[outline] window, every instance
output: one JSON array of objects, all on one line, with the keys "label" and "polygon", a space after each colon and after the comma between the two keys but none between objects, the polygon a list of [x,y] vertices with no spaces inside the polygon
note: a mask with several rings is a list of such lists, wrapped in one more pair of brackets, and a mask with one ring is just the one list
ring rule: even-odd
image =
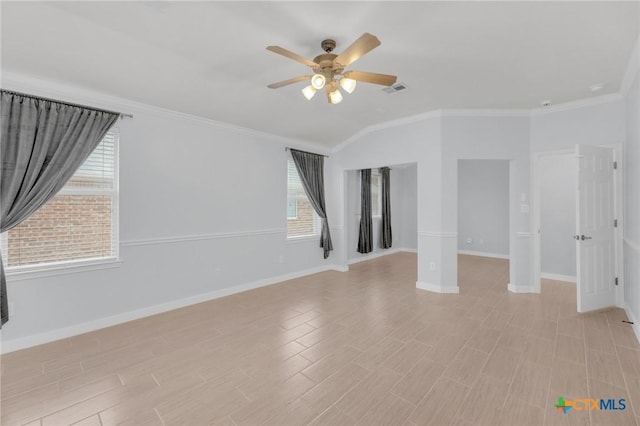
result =
[{"label": "window", "polygon": [[290,158],[287,163],[287,173],[288,177],[287,192],[287,237],[291,238],[307,236],[319,235],[319,218],[316,213],[307,197],[299,177],[295,164]]},{"label": "window", "polygon": [[8,270],[24,267],[92,259],[118,258],[118,233],[117,212],[118,190],[118,170],[117,161],[118,135],[116,129],[111,129],[100,143],[60,192],[18,226],[1,235],[2,251]]},{"label": "window", "polygon": [[294,197],[288,197],[287,206],[287,219],[290,220],[296,220],[297,218],[297,199]]},{"label": "window", "polygon": [[371,180],[371,198],[372,216],[381,216],[381,175],[377,172],[372,171]]}]

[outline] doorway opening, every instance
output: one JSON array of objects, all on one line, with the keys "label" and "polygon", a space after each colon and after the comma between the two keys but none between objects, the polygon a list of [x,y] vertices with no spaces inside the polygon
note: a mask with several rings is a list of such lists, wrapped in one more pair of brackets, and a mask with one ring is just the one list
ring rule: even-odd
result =
[{"label": "doorway opening", "polygon": [[476,291],[487,288],[494,287],[504,290],[509,282],[510,222],[510,178],[510,160],[470,160],[458,160],[458,203],[457,231],[458,265],[458,284],[462,291]]},{"label": "doorway opening", "polygon": [[400,251],[417,253],[417,163],[385,165],[390,169],[390,191],[389,189],[392,244],[390,248],[381,248],[382,221],[381,202],[381,182],[379,175],[378,168],[372,168],[371,185],[372,237],[372,251],[368,253],[358,253],[358,247],[361,213],[361,177],[360,170],[349,170],[345,171],[346,185],[346,258],[349,265]]},{"label": "doorway opening", "polygon": [[621,145],[600,147],[577,145],[575,150],[567,150],[536,153],[533,159],[533,195],[534,199],[533,222],[534,236],[533,259],[533,286],[539,292],[550,286],[575,295],[577,312],[585,312],[620,305],[622,297],[622,180],[617,164],[621,163]]}]

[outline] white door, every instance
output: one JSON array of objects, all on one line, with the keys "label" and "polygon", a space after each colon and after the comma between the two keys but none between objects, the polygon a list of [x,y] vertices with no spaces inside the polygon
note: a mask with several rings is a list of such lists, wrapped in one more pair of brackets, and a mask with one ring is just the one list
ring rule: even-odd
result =
[{"label": "white door", "polygon": [[614,212],[614,156],[612,148],[576,145],[578,164],[577,223],[576,241],[577,249],[577,312],[586,312],[615,305],[616,296],[615,283],[616,278]]}]

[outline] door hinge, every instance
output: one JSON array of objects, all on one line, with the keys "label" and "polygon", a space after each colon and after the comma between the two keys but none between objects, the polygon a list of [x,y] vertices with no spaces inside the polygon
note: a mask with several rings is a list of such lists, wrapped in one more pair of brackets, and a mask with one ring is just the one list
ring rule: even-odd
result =
[{"label": "door hinge", "polygon": [[615,277],[615,278],[614,282],[617,287],[618,284],[618,277]]},{"label": "door hinge", "polygon": [[613,169],[617,169],[617,161],[614,161],[613,164]]},{"label": "door hinge", "polygon": [[614,219],[614,227],[616,227],[617,229],[618,223],[617,219]]}]

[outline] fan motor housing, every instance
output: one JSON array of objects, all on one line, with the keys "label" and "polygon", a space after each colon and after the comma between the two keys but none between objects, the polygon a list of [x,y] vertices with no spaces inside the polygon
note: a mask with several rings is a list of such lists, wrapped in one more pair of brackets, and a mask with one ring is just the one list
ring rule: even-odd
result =
[{"label": "fan motor housing", "polygon": [[323,70],[332,68],[334,63],[334,60],[338,55],[330,53],[327,53],[316,56],[313,61],[318,64],[319,64],[319,68],[323,69]]},{"label": "fan motor housing", "polygon": [[321,46],[324,51],[328,53],[330,53],[334,50],[336,46],[336,42],[334,40],[330,39],[326,39],[321,42]]}]

